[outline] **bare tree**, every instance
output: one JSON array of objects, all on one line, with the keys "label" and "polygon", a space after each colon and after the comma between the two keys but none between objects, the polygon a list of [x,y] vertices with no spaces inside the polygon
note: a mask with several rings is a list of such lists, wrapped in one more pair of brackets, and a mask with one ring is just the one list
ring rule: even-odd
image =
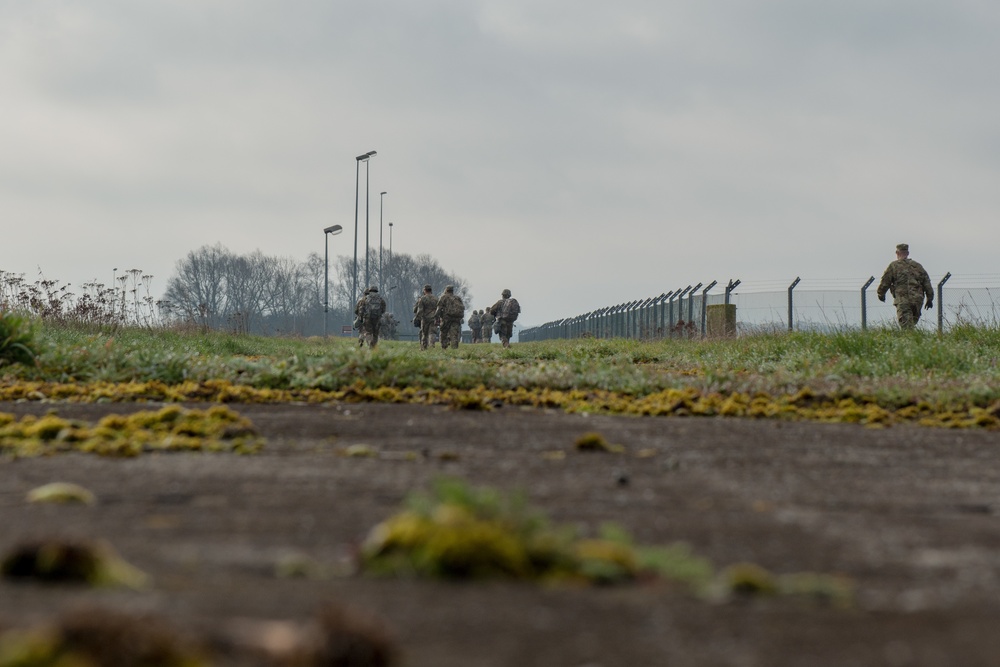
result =
[{"label": "bare tree", "polygon": [[[218,244],[203,247],[191,252],[176,264],[175,273],[168,281],[162,309],[168,317],[213,329],[225,329],[238,333],[314,335],[326,330],[322,303],[325,295],[323,258],[313,253],[303,262],[265,255],[259,251],[238,256]],[[465,280],[447,272],[429,255],[412,256],[396,253],[385,267],[382,286],[386,300],[399,316],[408,314],[424,283],[431,283],[439,293],[447,283],[455,285],[457,293],[468,301],[471,297]],[[353,319],[353,258],[338,256],[332,262],[329,287],[330,303],[329,322],[337,326],[349,325]],[[370,261],[377,261],[377,250],[371,250]]]}]

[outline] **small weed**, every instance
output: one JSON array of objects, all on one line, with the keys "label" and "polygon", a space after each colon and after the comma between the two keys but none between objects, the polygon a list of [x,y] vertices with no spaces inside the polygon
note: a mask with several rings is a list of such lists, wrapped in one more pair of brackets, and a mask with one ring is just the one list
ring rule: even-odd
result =
[{"label": "small weed", "polygon": [[96,501],[95,495],[85,488],[76,484],[60,482],[54,482],[36,488],[30,491],[27,496],[27,501],[31,503],[50,503],[69,504],[76,503],[88,505],[93,505]]},{"label": "small weed", "polygon": [[6,579],[47,583],[66,583],[96,586],[122,586],[139,590],[147,585],[148,577],[143,573],[123,560],[108,543],[97,541],[59,540],[55,539],[18,544],[5,555],[0,563],[0,573]]},{"label": "small weed", "polygon": [[32,363],[37,355],[34,326],[27,318],[0,308],[0,366],[17,363],[24,364]]},{"label": "small weed", "polygon": [[127,665],[131,667],[207,667],[208,664],[195,647],[164,620],[158,617],[94,608],[84,608],[63,615],[51,624],[31,628],[9,631],[0,636],[0,667],[106,667]]},{"label": "small weed", "polygon": [[574,442],[575,450],[582,452],[595,452],[622,453],[625,449],[620,445],[610,444],[604,436],[597,432],[587,432],[578,437]]}]

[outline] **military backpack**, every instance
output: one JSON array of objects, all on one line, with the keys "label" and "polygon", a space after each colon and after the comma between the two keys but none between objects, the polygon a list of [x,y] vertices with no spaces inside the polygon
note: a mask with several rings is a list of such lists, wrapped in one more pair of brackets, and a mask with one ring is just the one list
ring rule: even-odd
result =
[{"label": "military backpack", "polygon": [[383,298],[376,293],[370,293],[366,298],[362,310],[362,314],[365,319],[369,321],[376,321],[380,319],[386,310],[386,304]]},{"label": "military backpack", "polygon": [[509,322],[515,322],[521,310],[518,302],[514,297],[510,297],[503,301],[499,314],[499,319]]}]

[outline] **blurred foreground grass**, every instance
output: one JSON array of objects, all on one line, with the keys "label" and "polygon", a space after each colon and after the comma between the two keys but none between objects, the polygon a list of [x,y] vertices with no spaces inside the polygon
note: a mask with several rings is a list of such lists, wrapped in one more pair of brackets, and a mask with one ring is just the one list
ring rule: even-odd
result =
[{"label": "blurred foreground grass", "polygon": [[103,333],[99,330],[39,323],[35,331],[36,362],[0,365],[0,399],[282,401],[360,400],[447,403],[464,408],[487,409],[499,402],[586,411],[643,414],[697,414],[818,419],[883,424],[902,420],[954,426],[1000,427],[1000,329],[959,327],[944,335],[883,330],[828,333],[781,333],[722,340],[669,340],[650,342],[584,339],[517,344],[506,350],[497,345],[463,345],[457,350],[419,351],[415,343],[383,341],[376,351],[359,350],[353,338],[289,339],[134,329]]}]

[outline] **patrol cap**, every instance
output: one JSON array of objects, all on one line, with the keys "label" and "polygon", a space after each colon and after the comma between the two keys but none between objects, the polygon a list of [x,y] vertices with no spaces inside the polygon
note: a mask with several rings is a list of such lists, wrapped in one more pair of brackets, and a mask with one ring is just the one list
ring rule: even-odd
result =
[{"label": "patrol cap", "polygon": [[452,285],[448,285],[445,289],[446,292],[453,293],[454,291],[454,286]]},{"label": "patrol cap", "polygon": [[896,248],[897,252],[906,253],[909,251],[908,244],[904,243],[899,243],[901,244],[897,244]]},{"label": "patrol cap", "polygon": [[378,286],[370,286],[368,289],[369,292],[377,292],[379,291],[377,287]]},{"label": "patrol cap", "polygon": [[429,284],[425,284],[423,288],[426,291],[432,291],[432,286]]},{"label": "patrol cap", "polygon": [[502,296],[508,299],[511,295],[511,291],[508,289],[504,289],[502,292]]}]

